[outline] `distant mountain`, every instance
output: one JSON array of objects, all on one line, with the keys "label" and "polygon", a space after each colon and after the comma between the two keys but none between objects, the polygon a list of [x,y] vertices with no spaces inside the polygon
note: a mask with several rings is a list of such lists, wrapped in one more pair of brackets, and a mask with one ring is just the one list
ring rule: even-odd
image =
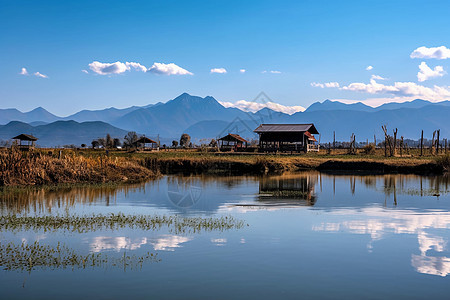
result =
[{"label": "distant mountain", "polygon": [[133,107],[125,108],[126,109],[109,108],[101,110],[83,110],[67,117],[63,118],[65,120],[73,120],[78,122],[95,121],[112,122],[121,117],[140,108],[136,106],[131,106]]},{"label": "distant mountain", "polygon": [[38,145],[44,147],[51,147],[61,145],[68,145],[72,144],[79,146],[84,143],[85,144],[90,145],[91,141],[100,137],[105,137],[108,132],[113,138],[122,138],[126,135],[127,131],[122,130],[104,122],[97,121],[80,123],[73,121],[57,121],[46,125],[34,126],[21,122],[13,121],[5,125],[0,125],[0,140],[9,140],[13,137],[22,133],[31,134],[39,139],[37,142]]},{"label": "distant mountain", "polygon": [[115,126],[129,130],[133,130],[149,134],[158,133],[163,136],[179,137],[183,132],[183,130],[200,121],[213,120],[226,121],[230,121],[237,117],[245,119],[248,118],[248,113],[242,111],[236,108],[226,108],[220,104],[217,100],[210,96],[203,98],[184,93],[174,99],[162,104],[152,106],[148,108],[140,108],[112,122]]},{"label": "distant mountain", "polygon": [[19,121],[28,123],[33,122],[53,122],[61,118],[50,113],[42,107],[39,107],[31,111],[23,113],[16,109],[0,109],[0,124],[6,124],[12,121]]},{"label": "distant mountain", "polygon": [[409,102],[395,103],[387,103],[382,105],[375,108],[374,109],[375,111],[386,110],[398,109],[407,108],[416,108],[416,109],[431,105],[450,106],[450,101],[432,102],[424,100],[418,99]]},{"label": "distant mountain", "polygon": [[322,111],[348,110],[370,112],[374,112],[384,110],[390,110],[406,108],[416,108],[416,109],[431,105],[450,106],[450,101],[433,102],[417,99],[412,101],[406,102],[399,102],[388,103],[381,105],[377,107],[372,107],[364,104],[360,102],[348,104],[337,101],[326,100],[322,102],[316,102],[311,105],[307,108],[305,112]]},{"label": "distant mountain", "polygon": [[305,110],[306,112],[321,111],[345,110],[363,111],[368,112],[373,111],[373,108],[364,104],[360,102],[351,104],[346,104],[341,102],[328,100],[326,100],[322,102],[316,102],[311,105]]},{"label": "distant mountain", "polygon": [[[373,140],[374,134],[379,140],[384,137],[380,126],[387,125],[390,131],[397,127],[399,137],[418,139],[423,128],[426,137],[431,138],[433,130],[441,129],[441,137],[450,137],[450,100],[436,103],[418,99],[410,102],[385,104],[375,108],[370,107],[362,103],[348,104],[329,100],[312,104],[306,111],[289,115],[265,108],[255,113],[245,112],[236,108],[226,108],[211,96],[203,98],[184,93],[170,101],[141,107],[134,106],[123,109],[110,108],[102,110],[84,110],[65,118],[58,118],[40,107],[30,112],[23,113],[15,109],[0,109],[0,123],[5,122],[16,121],[0,127],[0,139],[8,139],[20,133],[30,133],[36,135],[42,145],[54,145],[90,143],[92,139],[104,136],[108,132],[117,137],[123,137],[127,131],[135,131],[160,140],[162,144],[171,144],[171,140],[178,140],[182,133],[190,134],[194,142],[204,141],[230,133],[237,133],[248,139],[258,138],[252,131],[261,123],[314,123],[319,130],[321,143],[332,141],[334,131],[338,140],[348,140],[351,134],[355,133],[358,141]],[[54,122],[54,118],[66,120]],[[73,118],[77,121],[66,121]]]}]

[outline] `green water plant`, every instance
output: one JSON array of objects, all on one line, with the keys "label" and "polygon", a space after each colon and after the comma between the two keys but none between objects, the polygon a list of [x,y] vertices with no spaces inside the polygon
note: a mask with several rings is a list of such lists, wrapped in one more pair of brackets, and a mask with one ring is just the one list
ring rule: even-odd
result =
[{"label": "green water plant", "polygon": [[41,230],[45,232],[50,231],[62,230],[82,233],[92,231],[104,229],[115,230],[127,227],[132,229],[153,230],[166,229],[170,232],[175,233],[195,233],[203,231],[212,231],[216,230],[221,231],[232,229],[241,229],[246,223],[231,216],[224,216],[217,218],[187,217],[150,215],[126,215],[122,213],[112,214],[95,214],[87,216],[67,215],[24,216],[21,216],[12,214],[0,216],[0,231]]},{"label": "green water plant", "polygon": [[156,262],[160,261],[156,253],[152,253],[148,252],[141,256],[129,255],[125,252],[119,256],[111,256],[101,253],[91,253],[84,255],[79,253],[63,244],[58,243],[56,246],[46,245],[42,245],[37,241],[31,244],[22,242],[21,244],[9,243],[0,243],[0,267],[9,271],[13,270],[30,272],[33,270],[47,268],[53,269],[78,268],[86,269],[87,268],[110,267],[119,267],[124,269],[129,269],[142,268],[144,262]]}]

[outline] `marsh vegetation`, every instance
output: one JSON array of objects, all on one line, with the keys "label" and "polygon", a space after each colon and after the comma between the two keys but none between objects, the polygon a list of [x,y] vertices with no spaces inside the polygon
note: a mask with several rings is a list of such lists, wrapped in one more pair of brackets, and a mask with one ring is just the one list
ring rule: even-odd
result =
[{"label": "marsh vegetation", "polygon": [[123,254],[119,256],[113,256],[101,253],[91,253],[84,255],[79,253],[63,244],[58,243],[56,246],[42,245],[37,241],[29,245],[23,242],[20,244],[11,243],[4,244],[0,243],[0,266],[5,270],[10,271],[14,270],[31,272],[33,270],[47,268],[53,269],[64,268],[81,268],[114,267],[118,267],[126,269],[142,268],[143,263],[148,262],[155,262],[159,261],[157,254],[148,252],[140,256]]}]

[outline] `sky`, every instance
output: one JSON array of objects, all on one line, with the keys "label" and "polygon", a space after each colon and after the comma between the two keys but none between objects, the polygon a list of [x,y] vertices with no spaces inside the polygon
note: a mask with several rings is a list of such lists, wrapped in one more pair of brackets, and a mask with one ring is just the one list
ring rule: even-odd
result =
[{"label": "sky", "polygon": [[448,72],[450,65],[450,1],[304,1],[94,1],[40,1],[0,0],[0,108],[16,108],[24,112],[40,106],[58,115],[65,116],[83,109],[122,108],[134,105],[141,106],[172,99],[184,92],[200,96],[212,96],[228,106],[244,107],[263,91],[275,105],[291,110],[299,110],[315,102],[328,99],[349,102],[359,101],[374,106],[387,102],[400,102],[419,98],[432,101],[450,99],[450,84]]}]

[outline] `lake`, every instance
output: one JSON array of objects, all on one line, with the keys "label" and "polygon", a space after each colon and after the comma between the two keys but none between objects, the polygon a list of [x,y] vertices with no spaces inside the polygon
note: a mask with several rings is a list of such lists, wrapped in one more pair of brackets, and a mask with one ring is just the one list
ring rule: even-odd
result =
[{"label": "lake", "polygon": [[[3,228],[0,233],[0,244],[30,245],[34,243],[55,247],[60,243],[78,255],[99,254],[108,256],[111,260],[90,266],[64,268],[49,264],[27,270],[15,268],[0,271],[0,299],[239,299],[425,299],[448,299],[450,290],[450,178],[445,176],[385,175],[337,175],[314,172],[259,177],[167,176],[157,180],[135,185],[82,187],[3,192],[0,198],[0,214],[27,216],[87,216],[98,214],[150,215],[213,218],[227,217],[243,221],[244,227],[181,232],[165,227],[153,229],[123,227],[117,228],[94,228],[80,232],[61,228],[50,230],[43,228]],[[135,261],[149,253],[157,258]],[[121,260],[124,255],[131,257],[128,264]]]}]

